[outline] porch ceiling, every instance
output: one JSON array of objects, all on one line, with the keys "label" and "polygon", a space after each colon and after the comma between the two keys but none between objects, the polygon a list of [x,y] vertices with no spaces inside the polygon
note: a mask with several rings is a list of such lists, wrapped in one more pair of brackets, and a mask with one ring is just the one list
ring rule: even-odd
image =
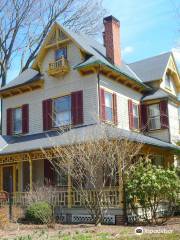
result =
[{"label": "porch ceiling", "polygon": [[83,142],[93,139],[97,140],[103,138],[103,135],[107,134],[111,138],[117,138],[121,139],[125,138],[130,140],[157,147],[174,151],[178,154],[180,154],[180,147],[154,138],[143,135],[139,133],[131,132],[126,130],[120,129],[111,126],[99,125],[95,124],[91,125],[70,129],[72,130],[65,132],[62,134],[56,131],[52,131],[50,132],[31,135],[14,137],[0,136],[0,157],[6,155],[17,153],[25,153],[42,149],[40,148],[49,149],[54,146],[65,145]]}]

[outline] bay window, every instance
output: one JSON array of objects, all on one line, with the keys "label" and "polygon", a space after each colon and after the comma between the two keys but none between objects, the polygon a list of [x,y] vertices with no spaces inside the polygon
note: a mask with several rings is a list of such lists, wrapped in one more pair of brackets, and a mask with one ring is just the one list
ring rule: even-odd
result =
[{"label": "bay window", "polygon": [[149,105],[148,108],[148,118],[149,126],[149,130],[161,129],[160,113],[160,108],[159,104],[152,104],[154,105]]},{"label": "bay window", "polygon": [[58,98],[54,99],[54,127],[58,127],[68,125],[72,124],[71,123],[71,96],[67,95],[69,96],[65,96]]}]

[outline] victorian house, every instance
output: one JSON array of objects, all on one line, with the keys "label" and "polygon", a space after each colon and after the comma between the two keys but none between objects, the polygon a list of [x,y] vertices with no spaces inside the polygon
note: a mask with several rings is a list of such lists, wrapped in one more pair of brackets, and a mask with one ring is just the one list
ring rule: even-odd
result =
[{"label": "victorian house", "polygon": [[[44,159],[41,148],[47,149],[50,155],[53,141],[60,145],[67,143],[66,134],[72,134],[81,139],[89,132],[98,133],[97,127],[100,122],[109,126],[109,131],[114,131],[119,135],[127,136],[131,140],[140,139],[144,145],[144,151],[150,151],[155,164],[169,166],[173,163],[180,150],[176,143],[180,139],[179,116],[178,112],[179,104],[178,96],[180,92],[180,78],[173,54],[170,52],[129,64],[125,64],[122,59],[120,44],[120,23],[115,17],[109,16],[104,19],[103,45],[85,34],[72,32],[57,23],[53,25],[46,37],[32,66],[6,85],[0,89],[0,94],[2,101],[2,135],[0,139],[0,191],[10,192],[9,176],[12,176],[14,196],[23,196],[23,192],[27,190],[27,186],[32,190],[33,183],[44,184],[46,179],[62,189],[58,194],[58,204],[64,207],[64,211],[73,214],[74,223],[88,214],[81,208],[81,202],[70,190],[70,180],[59,177],[55,174],[48,160]],[[111,194],[112,204],[109,221],[113,222],[116,215],[122,214],[122,204],[119,199],[120,192],[117,187]],[[56,128],[71,125],[71,131],[58,136]],[[52,142],[47,138],[47,134],[51,136]]]}]

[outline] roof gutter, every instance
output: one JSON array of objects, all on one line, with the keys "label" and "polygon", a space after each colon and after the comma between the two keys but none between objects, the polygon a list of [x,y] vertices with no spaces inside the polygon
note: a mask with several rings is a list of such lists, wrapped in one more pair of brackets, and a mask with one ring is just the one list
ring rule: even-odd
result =
[{"label": "roof gutter", "polygon": [[118,73],[122,74],[124,76],[129,78],[134,81],[140,86],[142,87],[142,85],[144,89],[147,90],[152,90],[152,88],[143,83],[141,83],[134,78],[124,73],[115,67],[112,67],[106,64],[99,60],[98,60],[96,61],[95,61],[89,64],[87,64],[83,66],[76,66],[72,69],[79,69],[77,70],[81,69],[85,68],[85,67],[97,64],[101,66],[101,65],[104,66],[105,66]]}]

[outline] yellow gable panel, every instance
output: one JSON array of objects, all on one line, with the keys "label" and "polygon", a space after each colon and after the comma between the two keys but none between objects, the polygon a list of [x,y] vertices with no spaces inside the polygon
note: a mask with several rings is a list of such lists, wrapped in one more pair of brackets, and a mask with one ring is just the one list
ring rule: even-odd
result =
[{"label": "yellow gable panel", "polygon": [[175,59],[174,59],[173,55],[171,55],[168,62],[164,75],[164,79],[165,77],[165,75],[168,74],[172,77],[173,80],[175,85],[178,92],[180,92],[180,77],[177,66],[176,65]]}]

